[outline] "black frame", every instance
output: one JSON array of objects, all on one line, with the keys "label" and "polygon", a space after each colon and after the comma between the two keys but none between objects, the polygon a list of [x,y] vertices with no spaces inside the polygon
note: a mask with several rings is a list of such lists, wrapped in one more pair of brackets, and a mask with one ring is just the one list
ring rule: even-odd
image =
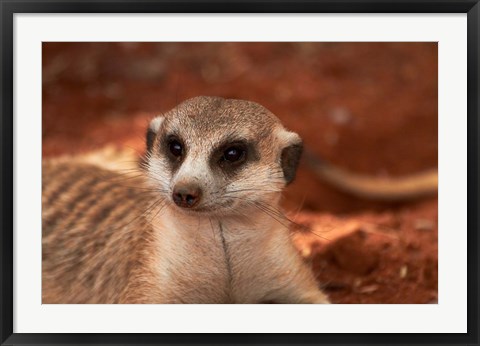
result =
[{"label": "black frame", "polygon": [[[479,172],[479,152],[480,54],[479,22],[480,12],[480,0],[298,0],[248,0],[242,1],[196,0],[119,0],[85,0],[81,1],[53,0],[23,1],[0,0],[2,30],[1,43],[1,79],[0,83],[2,111],[1,126],[0,188],[1,198],[0,219],[2,224],[0,266],[1,288],[0,323],[0,345],[53,344],[98,344],[135,345],[200,344],[364,344],[420,344],[479,345],[479,259],[478,252],[480,248],[478,220]],[[374,13],[467,13],[468,69],[467,87],[468,131],[468,243],[467,247],[468,265],[468,295],[467,324],[468,332],[464,334],[252,334],[53,334],[37,334],[13,333],[13,131],[13,14],[18,13],[150,13],[156,13]]]}]

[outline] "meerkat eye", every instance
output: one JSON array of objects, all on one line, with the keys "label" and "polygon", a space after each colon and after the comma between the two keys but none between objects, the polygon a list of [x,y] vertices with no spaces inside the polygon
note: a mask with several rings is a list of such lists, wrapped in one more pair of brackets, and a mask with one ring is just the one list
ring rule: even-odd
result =
[{"label": "meerkat eye", "polygon": [[182,156],[183,152],[183,148],[182,145],[179,141],[175,139],[171,139],[168,143],[168,147],[170,152],[174,157],[178,157]]},{"label": "meerkat eye", "polygon": [[224,151],[222,159],[225,161],[232,162],[237,162],[243,159],[244,159],[246,151],[245,149],[237,146],[234,146],[230,147]]}]

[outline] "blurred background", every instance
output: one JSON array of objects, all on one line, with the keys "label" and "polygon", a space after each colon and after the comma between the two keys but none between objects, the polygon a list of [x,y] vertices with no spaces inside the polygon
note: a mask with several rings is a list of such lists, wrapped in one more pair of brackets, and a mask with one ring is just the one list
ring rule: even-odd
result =
[{"label": "blurred background", "polygon": [[[157,114],[167,111],[186,98],[202,95],[212,95],[256,101],[275,113],[288,128],[300,134],[306,147],[323,159],[350,171],[377,177],[402,176],[437,167],[437,66],[437,43],[130,43],[43,43],[42,52],[43,81],[42,149],[44,157],[86,152],[111,144],[133,148],[141,154],[144,150],[144,135],[149,120]],[[335,303],[435,303],[437,299],[437,200],[435,196],[421,200],[392,203],[368,201],[345,194],[323,182],[302,162],[295,183],[287,188],[283,204],[289,216],[297,223],[295,237],[300,252],[312,265],[321,283]]]}]

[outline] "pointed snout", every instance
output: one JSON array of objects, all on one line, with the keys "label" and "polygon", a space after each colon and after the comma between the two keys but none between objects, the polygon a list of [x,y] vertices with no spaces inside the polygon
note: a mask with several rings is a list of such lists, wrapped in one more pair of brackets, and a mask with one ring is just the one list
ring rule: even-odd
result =
[{"label": "pointed snout", "polygon": [[192,208],[196,206],[200,201],[202,193],[201,189],[198,185],[190,183],[177,183],[173,190],[172,194],[172,198],[175,203],[180,207],[185,208]]}]

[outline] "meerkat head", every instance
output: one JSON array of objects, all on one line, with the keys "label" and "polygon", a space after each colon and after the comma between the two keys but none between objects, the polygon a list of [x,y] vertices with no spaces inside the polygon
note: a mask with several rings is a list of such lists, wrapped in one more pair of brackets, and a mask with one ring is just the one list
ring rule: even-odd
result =
[{"label": "meerkat head", "polygon": [[145,166],[150,181],[165,198],[171,207],[189,212],[217,214],[245,214],[250,209],[276,201],[283,187],[293,181],[302,150],[302,140],[297,134],[286,130],[277,117],[263,107],[253,102],[215,97],[196,97],[182,103],[172,110],[151,120],[146,137],[147,151]]}]

